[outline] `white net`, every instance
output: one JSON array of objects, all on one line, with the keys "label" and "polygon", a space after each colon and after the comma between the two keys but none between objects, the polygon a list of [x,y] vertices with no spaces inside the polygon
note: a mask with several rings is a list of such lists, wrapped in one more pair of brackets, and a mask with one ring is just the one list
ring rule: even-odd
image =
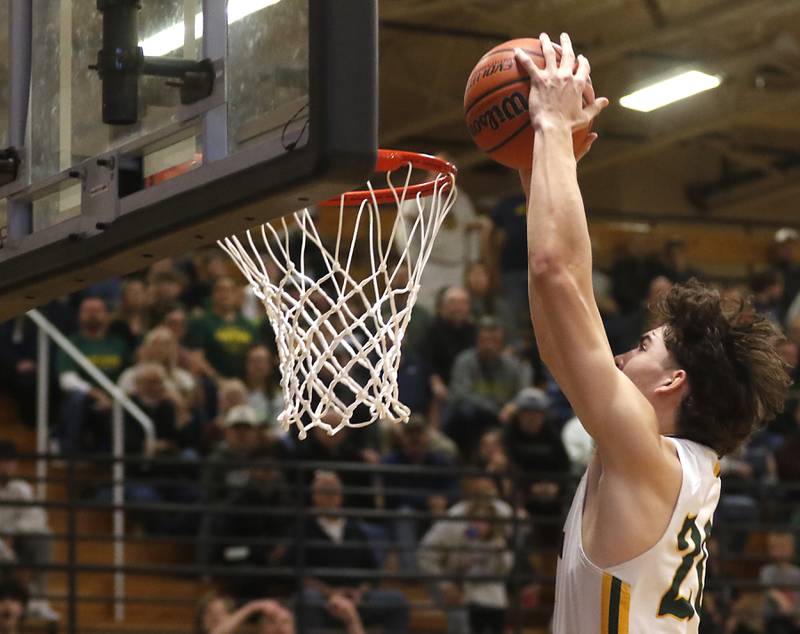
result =
[{"label": "white net", "polygon": [[[344,194],[339,203],[337,236],[326,245],[312,215],[305,209],[247,232],[245,241],[233,235],[218,242],[240,269],[263,304],[276,337],[285,410],[277,417],[285,432],[295,425],[302,440],[314,426],[333,434],[346,427],[363,427],[376,421],[407,422],[410,411],[398,398],[398,374],[402,342],[420,286],[420,279],[442,222],[454,203],[456,194],[454,171],[444,171],[431,177],[431,191],[407,195],[420,187],[411,185],[414,168],[409,162],[393,172],[404,173],[403,184],[396,187],[392,181],[393,171],[386,172],[387,189],[375,191],[369,182],[363,199],[357,207],[346,206]],[[381,209],[378,201],[384,199],[390,191],[391,210]],[[392,215],[392,229],[386,237],[382,225]]]}]

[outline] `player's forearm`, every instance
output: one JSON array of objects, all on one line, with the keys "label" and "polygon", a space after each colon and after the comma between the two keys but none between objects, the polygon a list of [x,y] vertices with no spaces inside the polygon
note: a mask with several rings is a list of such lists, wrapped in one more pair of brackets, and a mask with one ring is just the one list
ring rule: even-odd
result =
[{"label": "player's forearm", "polygon": [[578,185],[571,130],[566,124],[554,122],[540,126],[535,132],[535,146],[527,222],[529,262],[532,274],[532,282],[535,286],[538,278],[565,268],[573,275],[585,281],[591,280],[591,249],[583,202]]}]

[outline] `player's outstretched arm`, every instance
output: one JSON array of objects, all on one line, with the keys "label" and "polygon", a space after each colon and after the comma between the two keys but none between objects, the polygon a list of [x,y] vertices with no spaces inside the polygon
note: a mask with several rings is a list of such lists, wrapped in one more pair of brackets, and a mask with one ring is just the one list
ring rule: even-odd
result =
[{"label": "player's outstretched arm", "polygon": [[538,345],[543,358],[589,433],[595,438],[604,467],[617,467],[627,474],[649,476],[665,454],[652,407],[640,392],[616,367],[593,295],[591,276],[591,246],[582,198],[578,185],[572,133],[586,126],[609,102],[603,98],[595,98],[589,82],[589,62],[581,55],[576,59],[568,36],[562,35],[562,61],[557,63],[555,50],[547,35],[543,33],[541,40],[546,67],[539,69],[524,52],[517,51],[517,60],[531,76],[530,112],[535,134],[535,148],[528,200],[528,252],[530,306]]}]

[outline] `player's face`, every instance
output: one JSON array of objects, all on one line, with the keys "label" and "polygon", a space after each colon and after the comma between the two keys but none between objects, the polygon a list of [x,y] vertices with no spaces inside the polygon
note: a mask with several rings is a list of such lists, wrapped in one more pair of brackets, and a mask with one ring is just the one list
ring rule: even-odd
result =
[{"label": "player's face", "polygon": [[637,347],[621,355],[615,357],[616,365],[639,389],[649,399],[654,393],[656,388],[663,384],[664,379],[672,374],[674,362],[663,340],[663,326],[645,333],[641,338]]}]

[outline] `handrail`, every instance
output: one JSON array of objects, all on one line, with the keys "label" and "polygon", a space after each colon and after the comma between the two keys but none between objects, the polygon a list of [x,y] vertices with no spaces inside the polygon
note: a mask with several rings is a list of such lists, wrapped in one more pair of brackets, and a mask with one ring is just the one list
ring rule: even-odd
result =
[{"label": "handrail", "polygon": [[113,400],[118,401],[125,411],[129,413],[141,426],[145,434],[145,453],[149,454],[154,446],[156,437],[155,430],[152,420],[113,382],[94,366],[89,359],[42,314],[36,308],[28,311],[26,315],[53,340],[55,344],[68,355],[104,390],[112,396]]}]

